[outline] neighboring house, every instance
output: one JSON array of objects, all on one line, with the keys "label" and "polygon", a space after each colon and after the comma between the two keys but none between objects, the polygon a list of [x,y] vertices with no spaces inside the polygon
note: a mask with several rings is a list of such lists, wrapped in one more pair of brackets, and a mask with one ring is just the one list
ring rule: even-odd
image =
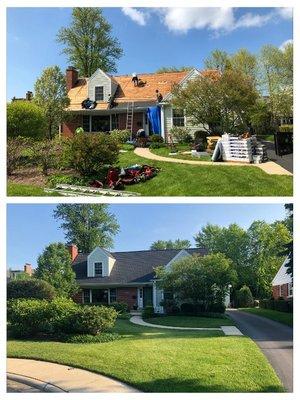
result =
[{"label": "neighboring house", "polygon": [[26,94],[25,98],[16,98],[15,95],[12,99],[12,102],[17,101],[31,101],[33,99],[33,95],[32,91],[27,91]]},{"label": "neighboring house", "polygon": [[18,279],[19,276],[25,274],[32,276],[34,272],[31,264],[27,263],[26,263],[23,268],[23,270],[21,269],[16,270],[8,269],[7,272],[7,280],[8,282],[12,280]]},{"label": "neighboring house", "polygon": [[[61,133],[65,136],[72,136],[78,127],[82,127],[85,132],[106,132],[116,129],[128,129],[134,134],[142,127],[147,134],[156,133],[166,138],[173,126],[188,126],[193,133],[203,130],[203,126],[193,126],[182,110],[173,109],[170,102],[172,96],[171,92],[174,85],[182,85],[198,76],[216,76],[220,72],[213,70],[206,70],[201,72],[195,69],[189,71],[142,74],[138,75],[139,83],[136,87],[130,75],[118,76],[111,76],[99,69],[90,77],[82,78],[78,77],[78,71],[73,67],[68,67],[66,74],[67,89],[70,100],[70,104],[67,110],[72,113],[73,117],[61,126]],[[86,108],[88,98],[91,107]],[[158,100],[157,95],[161,95]]]},{"label": "neighboring house", "polygon": [[[76,274],[76,280],[81,290],[76,296],[75,301],[82,303],[100,303],[109,304],[113,302],[125,302],[130,309],[142,309],[146,306],[153,306],[156,313],[163,313],[163,308],[160,304],[164,297],[164,291],[158,288],[155,276],[154,268],[160,266],[167,268],[174,262],[184,257],[189,257],[196,254],[202,256],[208,253],[205,249],[196,248],[177,250],[153,250],[118,252],[109,252],[101,248],[97,247],[89,254],[78,253],[77,247],[72,244],[69,248],[72,260],[73,268]],[[228,305],[229,299],[227,295],[225,303]]]},{"label": "neighboring house", "polygon": [[286,300],[289,299],[293,297],[293,281],[291,275],[287,273],[287,259],[286,259],[281,266],[279,270],[274,278],[272,282],[272,294],[274,299],[283,298]]}]

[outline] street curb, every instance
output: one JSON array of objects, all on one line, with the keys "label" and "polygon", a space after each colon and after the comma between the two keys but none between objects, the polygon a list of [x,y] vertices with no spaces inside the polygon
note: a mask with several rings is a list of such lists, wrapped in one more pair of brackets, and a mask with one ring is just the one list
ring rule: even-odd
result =
[{"label": "street curb", "polygon": [[28,386],[33,387],[41,391],[42,392],[63,393],[67,393],[67,391],[59,387],[48,382],[43,381],[30,377],[13,373],[7,372],[7,379],[17,382],[22,383]]}]

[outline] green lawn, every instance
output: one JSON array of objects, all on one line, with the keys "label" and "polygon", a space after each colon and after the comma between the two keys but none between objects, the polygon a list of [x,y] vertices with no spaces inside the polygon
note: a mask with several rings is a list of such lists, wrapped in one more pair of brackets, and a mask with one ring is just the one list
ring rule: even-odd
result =
[{"label": "green lawn", "polygon": [[7,186],[7,195],[10,196],[57,196],[60,194],[50,193],[45,193],[43,189],[43,188],[37,186],[31,185],[27,185],[16,183],[9,182]]},{"label": "green lawn", "polygon": [[160,162],[143,158],[136,155],[131,151],[120,155],[120,166],[126,166],[131,165],[136,163],[141,164],[149,164],[161,168],[161,172],[152,180],[132,186],[128,186],[128,190],[133,190],[140,193],[145,196],[291,196],[293,191],[293,181],[291,176],[268,175],[258,168],[252,167],[204,166],[179,164],[164,162]]},{"label": "green lawn", "polygon": [[292,327],[293,325],[293,314],[291,313],[287,313],[274,310],[265,309],[259,308],[242,308],[241,311],[243,311],[265,317],[278,322],[288,325]]},{"label": "green lawn", "polygon": [[[148,181],[126,187],[127,190],[137,192],[144,196],[291,196],[293,193],[293,178],[289,176],[269,175],[258,168],[252,167],[206,166],[177,164],[165,162],[160,162],[143,158],[136,155],[131,151],[120,154],[119,161],[119,165],[125,167],[134,164],[149,164],[160,168],[161,170],[157,177]],[[8,196],[49,196],[49,194],[43,192],[43,189],[33,186],[8,183]]]},{"label": "green lawn", "polygon": [[169,155],[170,151],[171,151],[170,147],[164,147],[156,149],[150,149],[151,152],[160,156],[178,159],[190,160],[199,161],[211,161],[211,156],[209,155],[204,155],[199,158],[198,157],[194,157],[188,154],[183,154],[184,151],[189,151],[190,147],[186,145],[176,145],[176,150],[177,148],[178,152],[176,155]]},{"label": "green lawn", "polygon": [[82,368],[114,377],[135,387],[145,392],[281,392],[283,388],[277,376],[255,343],[246,337],[226,337],[220,332],[206,332],[162,330],[134,325],[127,320],[119,320],[115,329],[119,334],[123,335],[122,339],[113,342],[98,344],[72,344],[55,342],[10,340],[8,344],[8,356],[51,361]]},{"label": "green lawn", "polygon": [[229,317],[219,318],[202,317],[192,316],[165,316],[161,317],[157,317],[145,319],[149,323],[161,325],[166,326],[184,327],[201,328],[218,328],[224,325],[235,325],[233,321]]}]

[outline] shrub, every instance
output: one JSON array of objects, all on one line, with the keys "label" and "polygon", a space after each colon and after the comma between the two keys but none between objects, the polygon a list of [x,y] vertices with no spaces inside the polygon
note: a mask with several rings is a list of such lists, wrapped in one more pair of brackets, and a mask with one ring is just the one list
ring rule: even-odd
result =
[{"label": "shrub", "polygon": [[215,313],[224,314],[226,309],[225,305],[223,304],[225,303],[214,303],[209,307],[209,311],[213,313]]},{"label": "shrub", "polygon": [[76,333],[83,334],[87,334],[96,335],[109,329],[113,327],[115,323],[117,316],[117,312],[112,308],[101,306],[83,306],[78,308],[69,316],[69,331]]},{"label": "shrub", "polygon": [[167,144],[158,142],[154,142],[150,144],[149,148],[152,149],[156,149],[166,147],[166,145]]},{"label": "shrub", "polygon": [[65,142],[64,151],[64,158],[68,165],[72,167],[82,175],[85,176],[93,176],[99,174],[103,174],[103,170],[118,160],[119,148],[116,140],[109,135],[103,133],[91,134],[80,133],[74,135],[74,137]]},{"label": "shrub", "polygon": [[47,300],[29,299],[13,299],[8,302],[7,313],[7,318],[10,323],[10,328],[13,335],[23,337],[35,335],[39,332],[51,332],[51,322],[52,311]]},{"label": "shrub", "polygon": [[36,164],[40,166],[44,175],[48,176],[49,169],[58,167],[59,165],[60,156],[62,149],[60,142],[57,140],[49,140],[45,139],[45,140],[34,143],[34,156]]},{"label": "shrub", "polygon": [[247,286],[245,285],[237,291],[236,296],[237,303],[237,307],[252,307],[254,302],[254,301],[250,288]]},{"label": "shrub", "polygon": [[283,300],[277,299],[279,300],[271,299],[262,299],[264,300],[260,300],[260,308],[270,309],[278,311],[292,313],[293,311],[293,301],[292,299],[288,300]]},{"label": "shrub", "polygon": [[162,138],[163,137],[157,134],[152,134],[150,137],[152,143],[164,143],[164,139]]},{"label": "shrub", "polygon": [[71,335],[66,338],[66,342],[71,343],[104,343],[114,341],[120,339],[120,335],[116,333],[99,333],[101,334],[93,335],[87,334],[75,335]]},{"label": "shrub", "polygon": [[195,314],[195,305],[190,303],[182,303],[180,307],[181,312],[184,314],[191,314],[189,315]]},{"label": "shrub", "polygon": [[118,317],[116,318],[123,320],[129,320],[131,318],[131,314],[129,313],[121,313],[123,314],[118,314]]},{"label": "shrub", "polygon": [[32,102],[28,101],[13,101],[7,105],[7,134],[9,138],[15,138],[19,136],[32,138],[36,139],[44,136],[46,131],[46,120],[45,115],[42,109],[38,106]]},{"label": "shrub", "polygon": [[110,304],[110,307],[113,307],[117,312],[121,314],[125,313],[129,311],[129,308],[127,304],[123,302],[114,302]]},{"label": "shrub", "polygon": [[47,181],[48,183],[51,187],[56,187],[56,185],[61,184],[69,184],[83,186],[87,184],[90,180],[91,179],[86,179],[82,177],[79,177],[68,175],[55,174],[50,176],[49,177]]},{"label": "shrub", "polygon": [[192,140],[192,136],[189,129],[186,127],[172,127],[170,130],[170,132],[175,140],[177,142],[180,144],[186,143],[190,143]]},{"label": "shrub", "polygon": [[145,319],[153,317],[155,315],[154,312],[154,308],[151,306],[146,306],[143,310],[142,314],[142,318],[146,318]]},{"label": "shrub", "polygon": [[70,319],[75,311],[80,307],[73,300],[63,297],[58,297],[49,303],[49,307],[51,311],[51,317],[50,319],[52,332],[58,333],[63,332],[69,331],[69,327]]},{"label": "shrub", "polygon": [[179,313],[180,312],[180,308],[177,305],[175,300],[173,299],[163,299],[160,303],[161,306],[163,306],[166,313],[166,314],[171,315],[175,315]]},{"label": "shrub", "polygon": [[7,141],[7,174],[10,175],[21,165],[22,160],[24,157],[24,151],[30,147],[31,143],[30,139],[21,137],[19,136],[20,137],[12,138],[8,138]]},{"label": "shrub", "polygon": [[7,284],[7,298],[10,299],[24,298],[52,300],[55,296],[55,290],[52,285],[47,282],[43,280],[35,279],[29,279],[25,280],[16,280],[12,281]]},{"label": "shrub", "polygon": [[122,144],[126,143],[130,138],[131,136],[131,134],[129,130],[119,130],[115,129],[110,132],[110,137],[117,141],[117,143]]}]

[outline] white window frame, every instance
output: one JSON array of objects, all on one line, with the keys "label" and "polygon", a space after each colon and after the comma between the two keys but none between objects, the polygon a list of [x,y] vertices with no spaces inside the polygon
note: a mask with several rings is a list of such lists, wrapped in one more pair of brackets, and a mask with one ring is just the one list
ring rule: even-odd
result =
[{"label": "white window frame", "polygon": [[[110,304],[117,301],[117,288],[109,288],[108,291],[108,304]],[[115,300],[113,301],[111,301],[111,290],[115,290],[116,294],[115,296]]]},{"label": "white window frame", "polygon": [[[94,87],[94,97],[95,101],[104,101],[104,86],[98,85]],[[96,89],[98,88],[102,88],[102,99],[97,99],[96,96]]]},{"label": "white window frame", "polygon": [[[186,127],[186,123],[187,123],[186,117],[185,110],[183,110],[183,116],[184,122],[184,126],[178,126],[179,127]],[[172,106],[172,127],[178,127],[176,126],[178,125],[174,125],[173,121],[175,120],[173,120],[174,116],[174,109]]]},{"label": "white window frame", "polygon": [[[94,277],[103,277],[103,263],[101,262],[94,262]],[[96,264],[101,264],[101,274],[96,274]]]},{"label": "white window frame", "polygon": [[84,291],[88,291],[87,290],[89,291],[89,303],[93,302],[92,301],[92,294],[91,289],[83,289],[82,292],[82,303],[85,304],[89,304],[85,302]]}]

